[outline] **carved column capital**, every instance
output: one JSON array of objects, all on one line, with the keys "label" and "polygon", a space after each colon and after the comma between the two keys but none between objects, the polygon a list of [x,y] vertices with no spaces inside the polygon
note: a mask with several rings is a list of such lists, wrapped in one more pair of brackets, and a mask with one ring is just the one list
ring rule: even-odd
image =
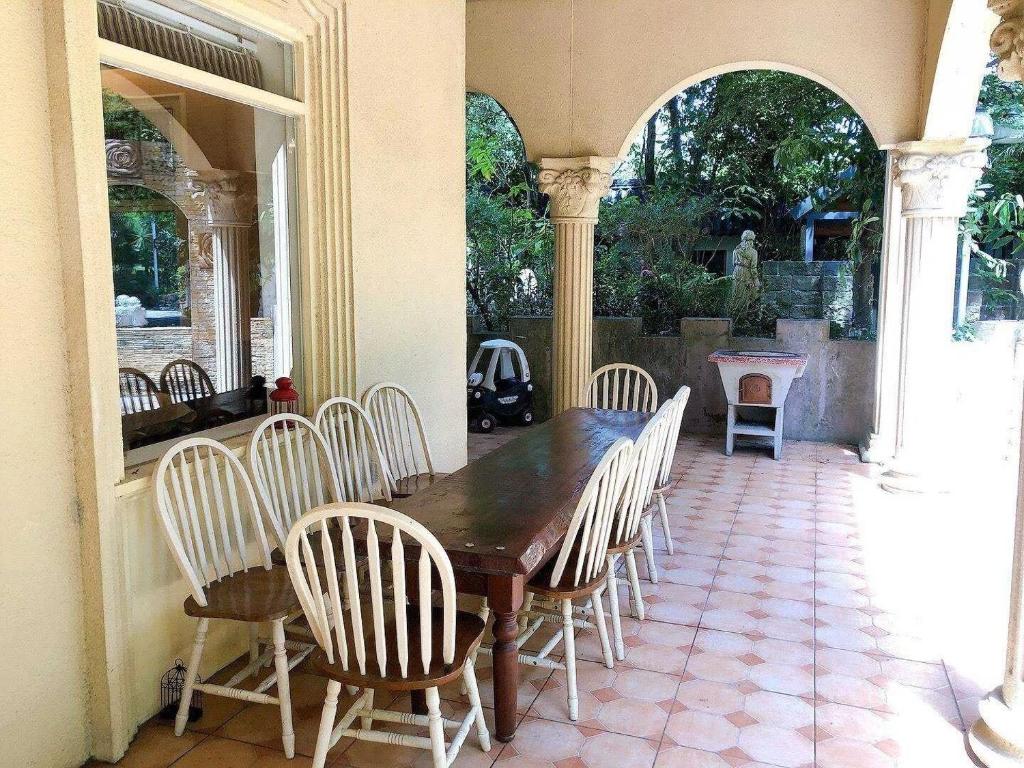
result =
[{"label": "carved column capital", "polygon": [[895,181],[901,187],[903,195],[903,216],[908,218],[935,217],[959,218],[965,214],[969,196],[988,163],[986,149],[989,144],[988,139],[970,139],[965,141],[947,142],[909,142],[897,145],[893,151],[895,159]]},{"label": "carved column capital", "polygon": [[189,196],[194,204],[202,211],[202,216],[210,225],[235,226],[248,226],[254,223],[256,216],[255,208],[256,198],[253,181],[250,174],[233,171],[209,170],[198,174],[187,182]]},{"label": "carved column capital", "polygon": [[998,73],[1001,79],[1008,81],[1019,81],[1024,79],[1024,0],[988,0],[988,8],[1000,17],[1000,22],[991,35],[990,44],[993,53],[999,61]]},{"label": "carved column capital", "polygon": [[596,157],[541,159],[538,181],[540,191],[550,197],[550,216],[552,220],[572,220],[597,221],[599,201],[607,193],[611,183],[611,171],[617,159]]}]

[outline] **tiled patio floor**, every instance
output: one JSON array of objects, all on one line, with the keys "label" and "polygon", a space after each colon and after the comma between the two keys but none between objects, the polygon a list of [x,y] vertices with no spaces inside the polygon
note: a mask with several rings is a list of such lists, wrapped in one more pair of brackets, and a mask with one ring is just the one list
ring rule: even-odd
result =
[{"label": "tiled patio floor", "polygon": [[[978,695],[999,682],[1011,542],[1013,478],[1004,465],[972,477],[968,491],[911,499],[879,491],[872,467],[860,464],[851,449],[835,445],[789,442],[780,463],[755,450],[724,457],[719,439],[687,437],[680,444],[669,508],[676,554],[668,556],[658,533],[659,585],[641,582],[650,617],[643,623],[623,618],[627,658],[610,671],[601,664],[596,636],[580,635],[580,718],[574,725],[566,716],[563,673],[523,667],[520,694],[521,725],[514,741],[483,755],[469,737],[456,765],[525,768],[954,768],[973,765],[964,748],[965,727],[973,721]],[[325,683],[302,674],[293,683],[298,756],[287,762],[280,751],[278,716],[274,708],[222,701],[210,706],[203,721],[179,740],[164,723],[144,726],[122,766],[265,768],[309,765]],[[428,766],[428,754],[398,747],[342,742],[330,754],[335,766]],[[471,459],[522,433],[519,429],[503,429],[490,436],[471,435]],[[462,707],[457,686],[441,693],[449,708]],[[485,705],[491,702],[488,668],[479,673]]]}]

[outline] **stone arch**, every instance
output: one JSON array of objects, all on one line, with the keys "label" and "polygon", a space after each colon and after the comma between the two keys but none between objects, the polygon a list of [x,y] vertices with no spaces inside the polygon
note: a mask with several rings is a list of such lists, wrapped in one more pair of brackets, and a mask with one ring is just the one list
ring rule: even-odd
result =
[{"label": "stone arch", "polygon": [[852,95],[831,81],[803,67],[779,63],[758,61],[740,61],[710,67],[687,77],[665,90],[654,100],[634,123],[623,138],[616,153],[617,157],[624,157],[638,133],[654,113],[661,108],[671,97],[700,82],[720,75],[747,70],[767,70],[785,72],[809,79],[828,89],[844,100],[864,122],[873,139],[879,145],[879,135],[873,125],[873,119],[868,117]]},{"label": "stone arch", "polygon": [[467,94],[473,94],[485,97],[493,101],[505,115],[514,128],[522,146],[522,153],[524,157],[528,159],[529,155],[524,134],[511,111],[497,98],[491,94],[483,90],[471,87],[467,87]]}]

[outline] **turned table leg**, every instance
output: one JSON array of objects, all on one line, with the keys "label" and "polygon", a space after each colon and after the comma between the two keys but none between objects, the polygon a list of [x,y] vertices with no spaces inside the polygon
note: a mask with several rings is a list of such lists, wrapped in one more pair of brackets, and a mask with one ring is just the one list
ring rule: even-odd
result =
[{"label": "turned table leg", "polygon": [[492,656],[496,739],[503,742],[510,742],[515,735],[518,686],[519,679],[518,648],[515,641],[518,634],[518,611],[523,601],[523,577],[503,577],[491,576],[488,580],[488,598],[494,616]]}]

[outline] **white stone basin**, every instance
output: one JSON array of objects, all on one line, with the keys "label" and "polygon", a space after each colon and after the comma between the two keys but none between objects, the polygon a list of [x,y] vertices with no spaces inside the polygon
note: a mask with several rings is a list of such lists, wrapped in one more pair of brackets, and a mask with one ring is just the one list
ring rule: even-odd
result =
[{"label": "white stone basin", "polygon": [[[719,350],[709,355],[709,361],[717,364],[728,401],[732,405],[743,405],[780,407],[784,404],[793,380],[802,376],[808,360],[807,354],[780,351],[758,350],[747,351]],[[743,399],[740,384],[745,378],[748,383],[747,394],[766,394],[771,396]],[[754,377],[765,377],[771,383],[767,394],[757,382],[753,381]]]}]

